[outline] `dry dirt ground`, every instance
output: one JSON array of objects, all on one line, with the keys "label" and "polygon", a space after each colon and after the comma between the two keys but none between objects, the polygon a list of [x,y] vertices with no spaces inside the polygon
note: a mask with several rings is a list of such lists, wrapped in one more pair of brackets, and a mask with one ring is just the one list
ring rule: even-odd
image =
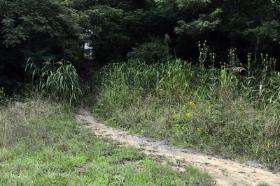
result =
[{"label": "dry dirt ground", "polygon": [[92,115],[88,111],[84,110],[80,110],[76,116],[76,118],[79,122],[87,124],[88,127],[91,128],[95,135],[102,138],[104,137],[108,137],[124,145],[131,146],[139,149],[147,155],[160,156],[165,158],[174,164],[174,167],[180,171],[184,171],[184,168],[188,165],[193,166],[205,171],[215,179],[217,185],[223,185],[227,186],[232,185],[257,185],[264,182],[270,185],[275,186],[280,186],[280,173],[273,173],[268,170],[258,167],[254,167],[247,165],[238,163],[233,161],[215,157],[208,155],[202,154],[189,149],[183,149],[172,147],[161,141],[158,141],[151,139],[134,135],[131,135],[126,132],[120,130],[114,129],[103,124],[97,123]]}]

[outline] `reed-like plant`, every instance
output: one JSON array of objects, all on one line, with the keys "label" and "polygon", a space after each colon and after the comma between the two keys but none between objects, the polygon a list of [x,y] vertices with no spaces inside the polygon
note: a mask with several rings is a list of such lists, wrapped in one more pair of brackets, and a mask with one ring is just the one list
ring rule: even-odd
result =
[{"label": "reed-like plant", "polygon": [[39,91],[57,101],[61,100],[66,102],[70,104],[70,105],[78,101],[79,98],[82,94],[79,77],[75,68],[70,62],[63,60],[57,62],[49,61],[45,62],[42,66],[35,66],[37,65],[29,60],[26,66],[26,72],[29,74],[32,84],[36,86],[39,90]]}]

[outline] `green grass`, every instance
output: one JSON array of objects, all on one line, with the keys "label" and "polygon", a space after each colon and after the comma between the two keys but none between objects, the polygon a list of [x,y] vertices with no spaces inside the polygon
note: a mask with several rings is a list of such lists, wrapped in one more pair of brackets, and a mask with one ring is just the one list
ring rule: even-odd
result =
[{"label": "green grass", "polygon": [[223,67],[222,69],[206,68],[202,65],[194,66],[179,60],[159,64],[149,65],[134,60],[124,64],[113,64],[106,67],[98,74],[99,79],[95,82],[99,83],[98,95],[93,105],[93,112],[104,122],[115,127],[119,127],[143,135],[166,140],[171,143],[184,147],[189,147],[243,161],[251,161],[260,163],[279,171],[280,163],[280,73],[269,71],[267,67],[262,70],[251,70],[245,67],[240,73],[238,67],[230,66]]},{"label": "green grass", "polygon": [[121,147],[117,144],[105,139],[97,139],[91,132],[91,131],[76,123],[73,118],[73,112],[59,105],[38,100],[28,100],[21,102],[16,102],[4,107],[0,108],[0,185],[193,185],[198,183],[202,185],[212,185],[211,178],[205,173],[203,173],[189,166],[186,172],[182,173],[176,172],[168,165],[163,165],[157,162],[155,158],[149,158],[138,152],[134,149]]}]

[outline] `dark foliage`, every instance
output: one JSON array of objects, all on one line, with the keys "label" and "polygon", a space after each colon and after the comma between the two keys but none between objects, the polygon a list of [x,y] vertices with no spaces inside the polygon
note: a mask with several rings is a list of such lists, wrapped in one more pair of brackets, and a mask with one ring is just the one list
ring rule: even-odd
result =
[{"label": "dark foliage", "polygon": [[248,52],[252,53],[255,62],[259,61],[260,53],[267,53],[279,59],[280,39],[280,7],[278,1],[268,0],[253,0],[249,1],[239,0],[168,0],[164,1],[158,0],[103,0],[99,1],[85,0],[0,0],[0,87],[15,87],[15,82],[23,82],[24,78],[23,68],[28,58],[38,63],[51,59],[56,60],[64,59],[73,62],[79,70],[85,61],[93,61],[99,65],[103,65],[110,62],[125,60],[129,52],[132,53],[150,38],[159,38],[165,46],[159,47],[158,51],[168,45],[170,54],[182,59],[194,59],[198,57],[197,45],[199,41],[207,40],[212,49],[217,55],[219,61],[226,61],[229,48],[237,48],[240,59],[244,62]]}]

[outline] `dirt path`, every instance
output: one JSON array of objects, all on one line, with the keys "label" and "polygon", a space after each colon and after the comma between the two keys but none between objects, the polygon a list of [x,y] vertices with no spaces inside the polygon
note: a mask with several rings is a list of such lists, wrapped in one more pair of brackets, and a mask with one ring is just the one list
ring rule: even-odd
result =
[{"label": "dirt path", "polygon": [[186,149],[181,149],[170,146],[161,141],[157,141],[147,138],[128,134],[127,132],[121,131],[96,122],[95,120],[89,112],[85,110],[80,110],[76,117],[78,121],[88,124],[88,127],[92,129],[96,136],[103,137],[109,137],[116,141],[126,145],[132,146],[141,150],[148,155],[157,155],[162,156],[175,163],[181,162],[178,168],[180,168],[180,165],[191,165],[207,172],[215,179],[218,185],[223,185],[227,186],[232,185],[257,185],[264,182],[270,185],[275,186],[280,186],[280,173],[275,174],[267,170],[246,165],[235,162],[230,160],[222,159],[199,153]]}]

